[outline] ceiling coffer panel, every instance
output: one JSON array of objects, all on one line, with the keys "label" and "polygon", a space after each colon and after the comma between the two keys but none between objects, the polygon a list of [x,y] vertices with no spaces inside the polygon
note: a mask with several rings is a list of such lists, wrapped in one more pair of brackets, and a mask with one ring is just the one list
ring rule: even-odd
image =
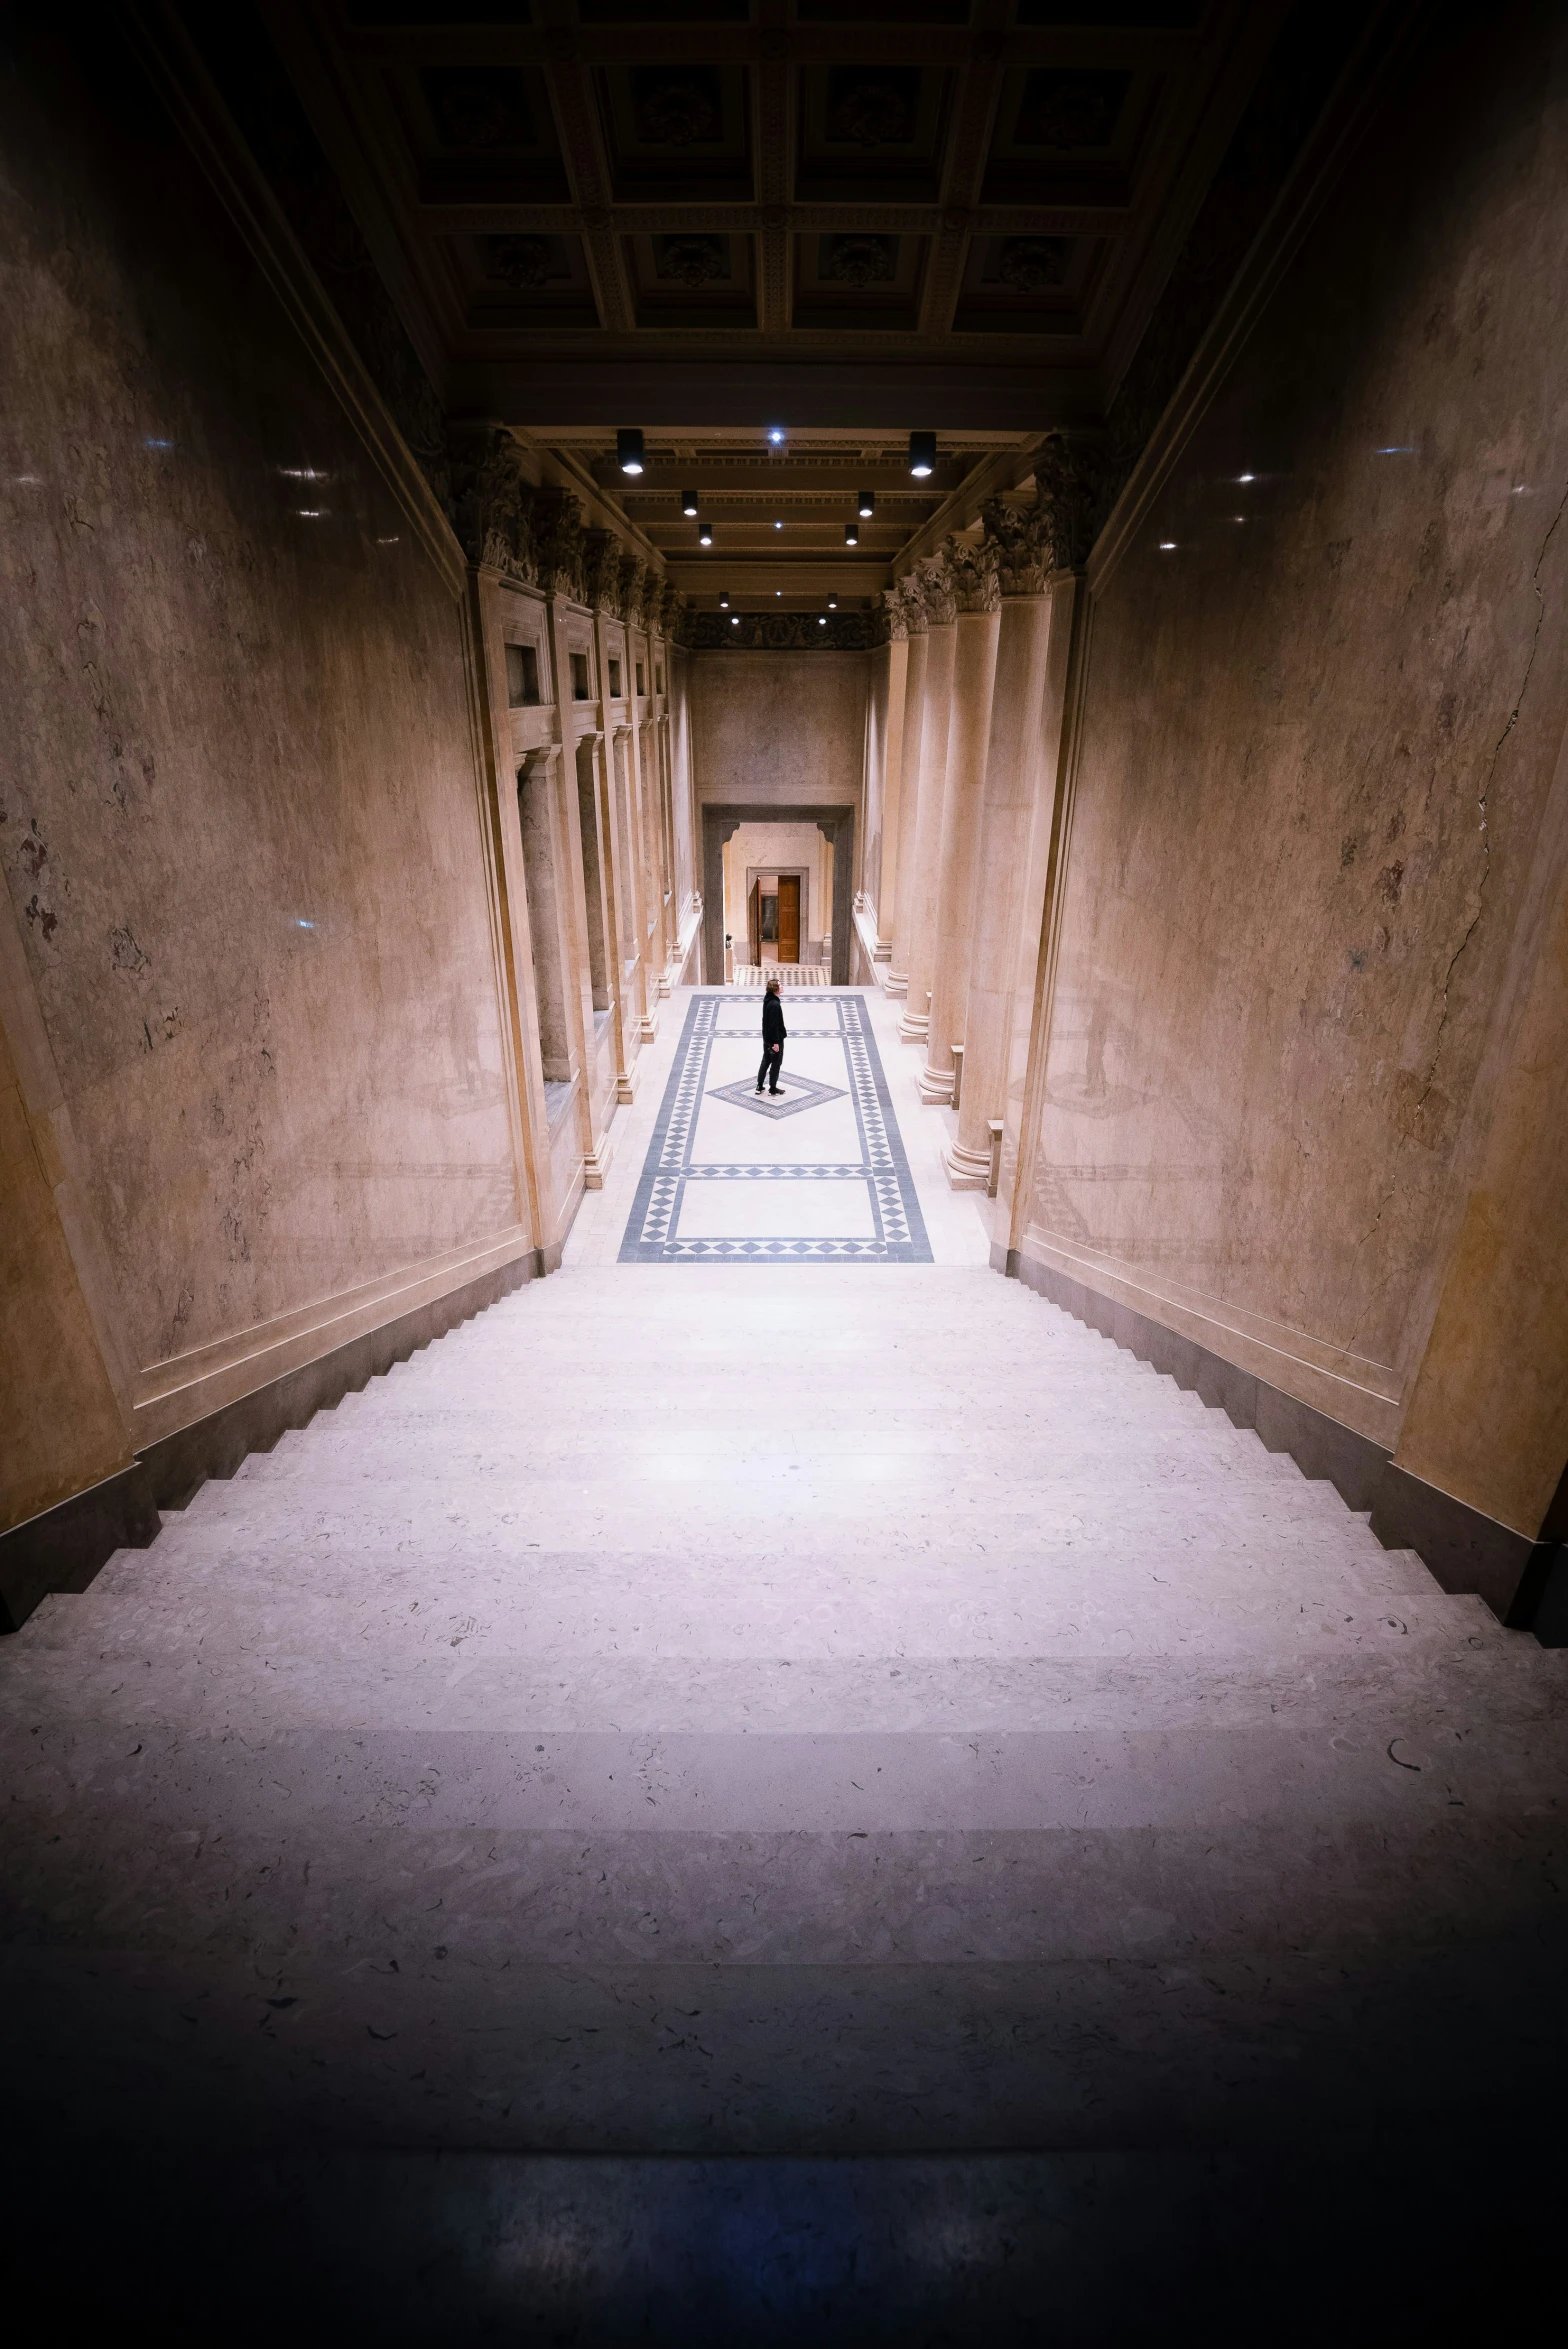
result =
[{"label": "ceiling coffer panel", "polygon": [[749,201],[754,193],[750,111],[750,75],[741,64],[659,61],[620,64],[600,69],[595,78],[615,201],[635,203]]}]

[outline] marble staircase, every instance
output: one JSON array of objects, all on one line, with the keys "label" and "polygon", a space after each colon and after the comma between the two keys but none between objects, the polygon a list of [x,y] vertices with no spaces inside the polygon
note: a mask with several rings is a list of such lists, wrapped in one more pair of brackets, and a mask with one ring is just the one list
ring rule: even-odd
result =
[{"label": "marble staircase", "polygon": [[[506,1299],[195,1496],[148,1551],[121,1553],[83,1596],[53,1596],[2,1650],[7,2011],[29,2021],[13,2052],[12,2093],[36,2130],[262,2158],[475,2162],[533,2182],[590,2155],[616,2187],[568,2192],[578,2236],[612,2269],[678,2160],[745,2201],[786,2172],[828,2239],[858,2196],[883,2252],[916,2207],[981,2243],[998,2209],[1025,2248],[1011,2274],[1078,2290],[1083,2274],[1026,2216],[1100,2163],[1099,2274],[1132,2207],[1224,2175],[1229,2197],[1302,2144],[1415,2142],[1489,2114],[1508,2136],[1560,2095],[1568,1660],[1439,1590],[1414,1555],[1385,1552],[1331,1488],[1020,1286],[971,1269],[575,1268]],[[814,2339],[970,2339],[892,2326],[909,2262],[875,2299],[815,2302]],[[766,2310],[748,2300],[733,2338],[804,2339],[799,2261]],[[982,2253],[927,2277],[936,2307]],[[710,2339],[687,2311],[645,2338]],[[1029,2335],[997,2302],[985,2337]]]}]

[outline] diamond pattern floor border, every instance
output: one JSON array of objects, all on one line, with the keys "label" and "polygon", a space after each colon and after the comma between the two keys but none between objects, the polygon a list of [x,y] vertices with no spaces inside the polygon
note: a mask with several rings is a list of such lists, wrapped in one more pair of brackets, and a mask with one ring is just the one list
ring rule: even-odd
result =
[{"label": "diamond pattern floor border", "polygon": [[[743,1038],[753,1046],[760,1026],[760,997],[729,989],[698,992],[691,1001],[619,1253],[621,1263],[780,1261],[927,1264],[933,1257],[870,1022],[857,994],[794,993],[781,1101],[756,1096],[754,1078],[709,1085],[715,1044]],[[852,1110],[859,1157],[782,1158],[776,1162],[735,1157],[734,1148],[717,1148],[725,1132],[704,1132],[704,1112],[710,1102],[759,1114],[772,1123],[847,1100]],[[750,1228],[743,1198],[728,1203],[728,1230],[681,1233],[682,1217],[691,1189],[712,1209],[715,1186],[730,1186],[756,1197],[756,1221]],[[840,1086],[790,1070],[788,1051],[806,1043],[837,1046],[845,1082]],[[781,1216],[778,1203],[798,1186],[814,1195]],[[809,1228],[768,1229],[769,1216]]]}]

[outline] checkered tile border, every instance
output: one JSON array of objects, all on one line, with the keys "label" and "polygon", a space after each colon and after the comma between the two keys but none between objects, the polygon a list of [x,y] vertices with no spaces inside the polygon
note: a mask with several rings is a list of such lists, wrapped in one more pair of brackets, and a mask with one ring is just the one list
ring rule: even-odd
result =
[{"label": "checkered tile border", "polygon": [[[620,1251],[621,1263],[748,1261],[930,1263],[933,1259],[873,1035],[861,997],[851,993],[795,994],[790,1011],[817,1005],[820,1026],[791,1025],[790,1037],[840,1040],[863,1150],[859,1163],[764,1164],[692,1163],[691,1153],[713,1045],[719,1037],[756,1039],[762,998],[730,990],[695,993],[691,1001]],[[868,1238],[674,1238],[687,1182],[764,1180],[864,1182],[870,1194],[876,1236]]]}]

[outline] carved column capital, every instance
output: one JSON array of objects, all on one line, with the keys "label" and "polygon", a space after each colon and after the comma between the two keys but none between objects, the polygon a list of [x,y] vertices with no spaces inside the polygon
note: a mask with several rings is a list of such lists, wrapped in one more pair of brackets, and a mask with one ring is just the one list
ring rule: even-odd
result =
[{"label": "carved column capital", "polygon": [[523,471],[522,451],[509,432],[493,423],[459,427],[450,436],[448,449],[455,529],[469,560],[532,582],[537,576],[532,512],[537,493]]},{"label": "carved column capital", "polygon": [[1052,569],[1082,569],[1115,499],[1122,478],[1104,440],[1055,435],[1043,445],[1034,458],[1038,502]]},{"label": "carved column capital", "polygon": [[879,600],[882,622],[887,638],[891,641],[906,641],[909,633],[907,608],[900,585],[882,591]]},{"label": "carved column capital", "polygon": [[917,574],[918,588],[928,627],[937,627],[954,624],[957,612],[957,598],[953,571],[945,549],[921,564]]},{"label": "carved column capital", "polygon": [[583,563],[584,599],[591,608],[619,618],[625,613],[620,543],[610,531],[592,528],[585,535]]},{"label": "carved column capital", "polygon": [[998,609],[1001,598],[996,547],[983,539],[977,546],[960,537],[947,541],[944,551],[947,560],[957,611],[965,613],[985,613]]},{"label": "carved column capital", "polygon": [[532,514],[538,582],[545,590],[582,605],[588,601],[585,573],[586,531],[582,509],[574,493],[562,488],[540,488],[535,494]]}]

